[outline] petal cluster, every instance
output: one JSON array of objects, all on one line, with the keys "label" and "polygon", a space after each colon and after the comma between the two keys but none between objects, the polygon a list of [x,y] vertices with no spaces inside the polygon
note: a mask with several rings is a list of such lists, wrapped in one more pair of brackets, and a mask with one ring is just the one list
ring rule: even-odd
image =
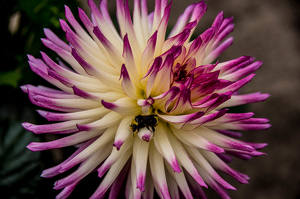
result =
[{"label": "petal cluster", "polygon": [[48,178],[58,175],[80,164],[76,171],[55,183],[54,189],[63,189],[56,198],[67,198],[83,177],[96,170],[102,182],[90,198],[101,198],[108,192],[109,198],[117,198],[122,186],[125,186],[125,198],[153,198],[154,189],[161,198],[192,198],[196,196],[205,197],[202,187],[211,187],[223,198],[230,198],[224,189],[236,189],[219,176],[216,169],[228,174],[241,183],[247,183],[249,177],[230,168],[226,163],[231,160],[231,156],[246,159],[265,154],[257,150],[264,148],[265,143],[251,143],[238,140],[241,135],[238,131],[247,130],[262,130],[270,127],[266,118],[252,118],[253,113],[228,113],[229,107],[263,101],[270,95],[258,93],[240,95],[237,91],[251,80],[255,71],[263,64],[250,56],[244,56],[225,62],[218,62],[217,57],[232,44],[233,38],[228,36],[233,30],[233,18],[224,18],[222,11],[216,17],[211,27],[194,39],[190,39],[197,25],[208,8],[203,1],[190,5],[179,17],[176,24],[170,33],[166,35],[167,26],[172,3],[165,0],[156,0],[155,9],[149,15],[146,0],[134,0],[134,9],[131,17],[128,1],[116,0],[119,32],[115,28],[107,10],[107,0],[101,0],[99,10],[92,0],[87,1],[92,11],[91,20],[82,9],[78,10],[79,17],[84,27],[75,19],[69,8],[65,5],[65,12],[68,22],[60,20],[61,27],[65,33],[68,43],[64,42],[48,29],[44,30],[46,38],[41,39],[44,45],[57,53],[59,57],[56,62],[42,52],[42,60],[28,55],[30,69],[59,89],[54,89],[41,86],[25,85],[21,87],[33,104],[52,111],[38,110],[38,113],[49,121],[57,121],[57,123],[38,125],[23,123],[24,128],[36,134],[52,133],[57,134],[66,134],[62,139],[42,143],[32,142],[27,146],[32,152],[75,145],[80,147],[67,159],[57,166],[44,170],[42,176]]}]

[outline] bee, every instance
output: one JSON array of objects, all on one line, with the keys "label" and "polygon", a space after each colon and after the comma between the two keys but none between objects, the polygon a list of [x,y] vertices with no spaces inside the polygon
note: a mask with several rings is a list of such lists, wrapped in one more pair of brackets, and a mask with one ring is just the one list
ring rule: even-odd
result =
[{"label": "bee", "polygon": [[153,133],[153,137],[155,132],[155,128],[157,125],[157,116],[151,115],[144,116],[140,115],[139,115],[135,117],[136,118],[132,120],[130,127],[133,132],[133,137],[137,132],[138,134],[139,130],[145,127]]}]

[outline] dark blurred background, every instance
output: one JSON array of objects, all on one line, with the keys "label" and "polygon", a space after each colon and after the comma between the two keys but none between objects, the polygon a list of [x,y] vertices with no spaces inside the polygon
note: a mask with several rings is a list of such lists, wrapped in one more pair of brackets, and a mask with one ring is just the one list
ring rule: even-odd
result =
[{"label": "dark blurred background", "polygon": [[[272,126],[268,131],[245,132],[241,139],[253,142],[266,142],[270,144],[264,150],[268,155],[245,161],[237,159],[229,166],[250,176],[249,185],[242,185],[229,177],[223,176],[227,181],[237,188],[237,191],[229,191],[231,198],[276,199],[300,199],[300,176],[299,172],[300,132],[300,33],[300,0],[295,0],[206,0],[209,9],[200,22],[196,31],[197,35],[210,26],[218,12],[223,11],[226,18],[234,15],[235,30],[231,35],[235,38],[233,46],[220,57],[220,62],[236,58],[243,55],[251,55],[264,62],[262,68],[258,70],[254,79],[242,89],[241,93],[259,92],[268,93],[272,96],[263,103],[253,104],[243,108],[254,112],[256,117],[265,117],[269,119]],[[20,123],[25,121],[38,124],[48,123],[35,112],[36,107],[31,104],[26,94],[22,92],[19,86],[27,84],[51,86],[30,70],[26,54],[30,54],[39,58],[42,50],[55,59],[56,55],[42,45],[40,38],[44,37],[43,28],[50,28],[61,38],[65,38],[64,33],[60,28],[59,18],[65,19],[64,14],[64,4],[68,5],[77,18],[77,6],[83,7],[88,11],[85,0],[80,1],[68,0],[1,0],[0,8],[1,32],[1,48],[0,87],[1,91],[0,120],[0,188],[1,198],[17,199],[22,198],[54,198],[59,192],[52,189],[54,182],[63,176],[47,179],[39,177],[42,171],[59,163],[71,154],[74,148],[67,148],[33,153],[26,149],[26,145],[33,141],[47,141],[58,138],[54,136],[44,135],[38,136],[26,131],[21,127]],[[88,198],[99,185],[99,180],[95,173],[82,180],[70,198]],[[170,18],[170,26],[174,25],[178,17],[189,4],[196,2],[195,0],[174,0]],[[114,16],[115,10],[115,2],[110,0],[108,4],[109,9]],[[210,189],[206,191],[208,198],[220,198]],[[148,1],[149,9],[153,10],[154,0]]]}]

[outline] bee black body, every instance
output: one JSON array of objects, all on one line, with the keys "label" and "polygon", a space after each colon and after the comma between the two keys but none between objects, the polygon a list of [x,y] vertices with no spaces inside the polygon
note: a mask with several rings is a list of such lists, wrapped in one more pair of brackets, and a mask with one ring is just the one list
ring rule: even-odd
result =
[{"label": "bee black body", "polygon": [[131,124],[130,127],[133,132],[133,134],[138,133],[140,129],[144,128],[145,127],[153,133],[155,132],[155,128],[157,125],[157,116],[151,115],[145,116],[139,115],[134,118],[136,119],[133,119]]}]

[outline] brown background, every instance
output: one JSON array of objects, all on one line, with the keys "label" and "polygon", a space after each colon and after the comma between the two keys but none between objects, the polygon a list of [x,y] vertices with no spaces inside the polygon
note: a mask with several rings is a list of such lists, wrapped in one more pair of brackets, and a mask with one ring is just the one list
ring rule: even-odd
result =
[{"label": "brown background", "polygon": [[[229,191],[230,197],[235,198],[272,199],[293,199],[300,198],[300,176],[299,172],[300,166],[299,156],[300,128],[300,104],[300,68],[299,29],[299,1],[285,0],[207,0],[208,10],[198,25],[197,33],[200,33],[211,25],[215,16],[221,11],[224,11],[225,17],[229,17],[234,16],[235,29],[231,35],[235,37],[233,46],[224,53],[219,59],[222,61],[233,59],[243,55],[251,55],[264,62],[263,67],[256,72],[257,74],[251,82],[241,90],[241,93],[259,92],[268,93],[272,96],[264,102],[251,105],[248,111],[254,111],[256,117],[265,117],[269,119],[272,126],[269,130],[265,131],[251,132],[245,132],[242,139],[246,141],[259,142],[266,142],[270,144],[263,151],[269,154],[267,156],[263,156],[247,161],[237,160],[230,165],[241,172],[245,173],[251,177],[248,185],[242,185],[230,178],[225,177],[225,179],[238,189],[235,191]],[[177,18],[184,10],[186,6],[197,1],[193,0],[185,0],[183,1],[175,0],[172,7],[170,19],[170,26],[176,22]],[[108,5],[110,10],[114,12],[116,2],[111,0]],[[207,190],[209,198],[219,198],[213,191]],[[149,10],[153,10],[154,1],[148,1],[149,6]]]}]

